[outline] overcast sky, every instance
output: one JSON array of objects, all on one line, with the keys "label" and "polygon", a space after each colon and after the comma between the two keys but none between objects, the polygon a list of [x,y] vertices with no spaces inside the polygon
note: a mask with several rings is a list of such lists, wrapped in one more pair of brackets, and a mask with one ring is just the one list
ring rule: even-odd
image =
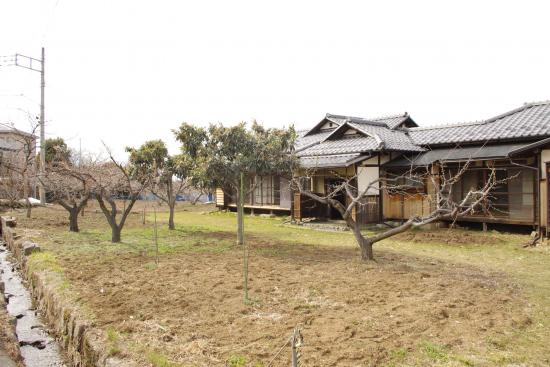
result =
[{"label": "overcast sky", "polygon": [[[177,152],[177,146],[170,131],[183,121],[203,125],[213,122],[233,123],[255,119],[269,126],[287,126],[292,123],[301,130],[321,120],[326,112],[366,117],[409,112],[419,125],[428,125],[484,119],[517,107],[526,102],[550,99],[550,2],[545,1],[243,1],[1,0],[0,5],[0,55],[19,53],[39,57],[42,44],[46,47],[46,105],[47,137],[60,136],[76,149],[81,141],[84,150],[100,150],[102,139],[122,158],[124,146],[137,145],[148,139],[162,138]],[[26,111],[36,116],[39,112],[39,74],[18,67],[0,67],[0,122],[13,122],[23,129],[28,125]]]}]

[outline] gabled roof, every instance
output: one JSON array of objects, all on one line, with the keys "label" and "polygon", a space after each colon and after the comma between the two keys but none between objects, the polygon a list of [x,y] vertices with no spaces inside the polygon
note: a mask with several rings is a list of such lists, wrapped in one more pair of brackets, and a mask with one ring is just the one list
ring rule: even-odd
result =
[{"label": "gabled roof", "polygon": [[311,129],[305,132],[303,136],[313,135],[320,132],[321,127],[328,122],[332,122],[336,128],[347,122],[357,123],[385,127],[391,129],[395,129],[399,127],[417,127],[417,125],[407,112],[403,114],[372,118],[366,118],[326,113],[325,117]]},{"label": "gabled roof", "polygon": [[[311,129],[300,134],[295,145],[296,152],[301,156],[313,155],[344,154],[386,150],[415,152],[425,150],[414,144],[402,126],[417,126],[407,113],[398,115],[369,119],[357,117],[331,114],[327,113],[325,117]],[[358,132],[358,136],[344,136],[344,132],[352,128]],[[328,122],[332,122],[336,127],[329,129],[320,129]]]},{"label": "gabled roof", "polygon": [[406,111],[404,114],[389,116],[382,117],[371,119],[369,120],[376,122],[383,122],[387,127],[391,129],[395,129],[399,127],[416,127],[418,126]]},{"label": "gabled roof", "polygon": [[409,129],[409,134],[415,144],[428,146],[458,143],[473,143],[530,140],[534,138],[550,136],[550,101],[529,103],[518,108],[486,120],[477,122],[435,126],[431,127],[415,127]]},{"label": "gabled roof", "polygon": [[295,151],[298,152],[318,143],[322,141],[331,134],[333,130],[327,131],[310,135],[304,136],[308,131],[299,132],[295,144]]}]

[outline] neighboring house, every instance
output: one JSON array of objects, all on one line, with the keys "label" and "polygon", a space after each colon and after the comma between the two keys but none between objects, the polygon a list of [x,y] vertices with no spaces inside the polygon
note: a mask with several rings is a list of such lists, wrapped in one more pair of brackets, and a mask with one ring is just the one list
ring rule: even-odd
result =
[{"label": "neighboring house", "polygon": [[[379,118],[369,119],[329,114],[311,129],[301,134],[296,144],[296,153],[303,168],[310,178],[308,184],[312,191],[323,194],[344,178],[357,176],[357,185],[360,190],[379,177],[397,177],[414,167],[443,167],[450,172],[455,171],[462,162],[473,161],[452,194],[457,201],[472,187],[480,186],[486,177],[490,167],[497,167],[498,178],[515,177],[496,188],[493,193],[494,198],[490,211],[482,211],[461,220],[477,222],[517,224],[548,228],[549,215],[547,175],[550,170],[550,101],[528,104],[498,116],[478,122],[427,127],[419,127],[408,114]],[[355,215],[360,223],[375,223],[393,220],[404,220],[415,214],[429,213],[430,208],[429,195],[431,182],[416,183],[407,193],[393,194],[380,191],[375,187],[371,189],[365,204],[357,208]],[[245,205],[252,209],[289,212],[296,221],[306,217],[339,218],[339,214],[334,210],[296,193],[290,193],[287,180],[271,177],[262,180],[262,189]],[[223,195],[217,195],[219,206],[232,206],[224,200]],[[341,201],[347,200],[342,194]]]},{"label": "neighboring house", "polygon": [[[22,185],[23,178],[21,175],[26,164],[28,171],[28,177],[34,169],[36,153],[36,137],[32,134],[13,128],[0,125],[0,199],[11,198],[21,198],[24,191]],[[35,188],[33,183],[29,181],[29,192],[33,192]]]},{"label": "neighboring house", "polygon": [[0,126],[0,153],[1,157],[0,166],[0,173],[3,177],[7,171],[7,164],[13,165],[18,169],[26,163],[26,157],[31,156],[35,157],[36,141],[36,137],[32,134],[13,128],[7,127]]}]

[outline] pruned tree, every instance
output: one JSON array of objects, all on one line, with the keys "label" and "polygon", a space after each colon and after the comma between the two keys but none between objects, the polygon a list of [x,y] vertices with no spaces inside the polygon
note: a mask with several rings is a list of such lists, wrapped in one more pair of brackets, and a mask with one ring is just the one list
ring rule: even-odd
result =
[{"label": "pruned tree", "polygon": [[126,148],[130,155],[130,163],[136,174],[142,177],[148,177],[151,183],[149,190],[159,199],[168,205],[169,209],[169,217],[168,226],[170,230],[175,230],[174,215],[177,197],[191,186],[192,180],[189,176],[189,160],[182,154],[173,156],[169,155],[165,143],[161,140],[155,140],[151,141],[147,141],[138,148]]},{"label": "pruned tree", "polygon": [[[491,192],[499,185],[512,178],[497,179],[496,170],[492,167],[483,186],[471,189],[456,201],[453,194],[454,188],[468,170],[471,161],[466,161],[456,173],[446,170],[444,165],[429,165],[421,167],[412,167],[404,174],[392,177],[382,177],[367,184],[365,188],[359,191],[357,185],[357,176],[342,178],[341,183],[334,185],[323,195],[314,192],[304,184],[305,179],[311,176],[311,172],[297,170],[291,182],[293,188],[305,196],[322,204],[328,205],[338,211],[348,227],[353,233],[361,252],[362,260],[374,260],[373,245],[378,242],[411,229],[442,221],[455,221],[488,206],[492,199]],[[433,192],[421,194],[428,198],[431,203],[431,209],[427,215],[415,215],[397,226],[376,234],[368,236],[361,232],[361,225],[357,222],[354,211],[365,205],[365,200],[369,191],[378,190],[380,194],[385,193],[398,193],[407,194],[407,190],[416,184],[423,184],[428,181],[432,184]],[[343,194],[346,199],[345,204],[336,198]]]},{"label": "pruned tree", "polygon": [[94,176],[98,170],[98,161],[91,156],[77,165],[70,160],[70,156],[58,151],[61,156],[57,155],[50,156],[45,170],[46,174],[42,181],[46,189],[51,201],[60,204],[69,214],[69,230],[73,232],[79,232],[78,217],[86,205],[91,196],[91,191],[94,181]]},{"label": "pruned tree", "polygon": [[[130,214],[135,203],[143,192],[149,186],[151,181],[150,176],[143,176],[129,164],[123,164],[119,162],[114,158],[108,148],[109,160],[97,166],[92,177],[92,193],[97,201],[102,212],[111,228],[112,235],[110,240],[114,243],[121,242],[121,233],[128,216]],[[122,210],[117,207],[117,199],[122,199],[125,204]],[[120,219],[117,218],[120,211]]]}]

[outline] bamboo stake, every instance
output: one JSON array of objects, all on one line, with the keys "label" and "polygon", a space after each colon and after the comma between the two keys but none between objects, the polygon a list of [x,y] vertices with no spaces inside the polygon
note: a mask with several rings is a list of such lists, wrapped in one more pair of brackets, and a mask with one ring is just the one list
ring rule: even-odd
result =
[{"label": "bamboo stake", "polygon": [[155,261],[158,268],[159,262],[159,252],[158,241],[157,224],[157,220],[156,209],[154,206],[154,238],[156,254],[156,258]]}]

